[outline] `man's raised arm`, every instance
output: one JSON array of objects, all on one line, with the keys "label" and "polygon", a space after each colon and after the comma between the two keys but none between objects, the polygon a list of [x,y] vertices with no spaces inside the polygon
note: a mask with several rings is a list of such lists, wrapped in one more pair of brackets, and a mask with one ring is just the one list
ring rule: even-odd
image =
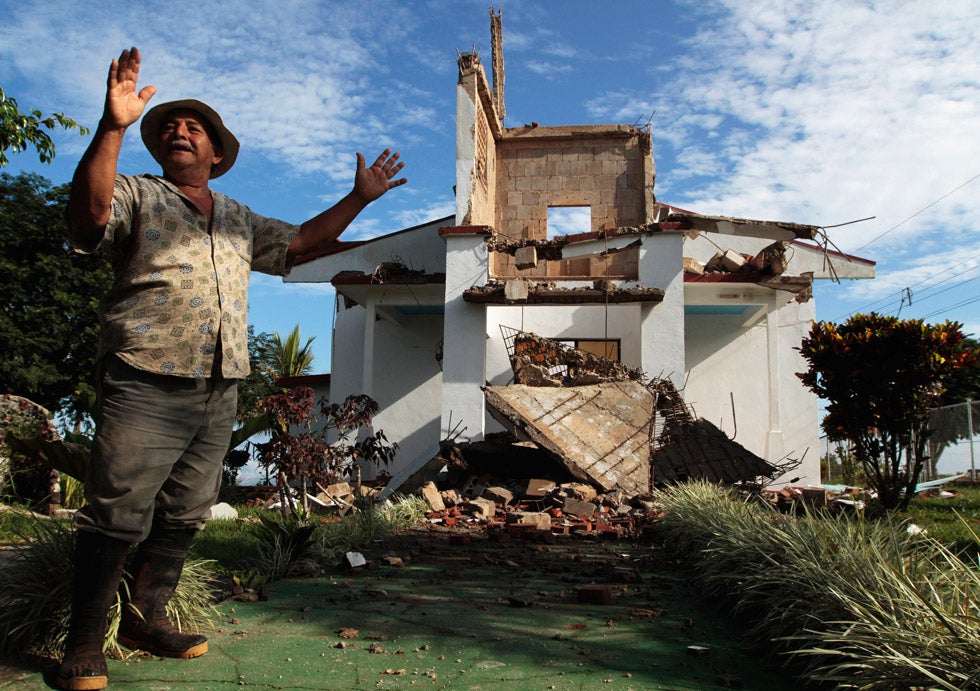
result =
[{"label": "man's raised arm", "polygon": [[399,153],[392,154],[390,149],[385,149],[370,167],[366,167],[365,157],[357,152],[357,165],[353,190],[334,205],[317,216],[303,223],[299,233],[290,244],[287,250],[287,262],[292,263],[298,256],[326,248],[336,240],[358,214],[371,202],[385,194],[388,190],[406,183],[408,178],[391,179],[404,168],[404,163],[399,161]]},{"label": "man's raised arm", "polygon": [[70,237],[73,246],[84,251],[93,251],[101,240],[109,219],[118,159],[125,130],[139,119],[147,103],[157,91],[154,86],[146,86],[137,93],[136,89],[141,57],[136,47],[123,51],[118,59],[112,61],[107,78],[107,88],[104,111],[94,135],[93,140],[80,161],[73,177],[68,209],[71,228]]}]

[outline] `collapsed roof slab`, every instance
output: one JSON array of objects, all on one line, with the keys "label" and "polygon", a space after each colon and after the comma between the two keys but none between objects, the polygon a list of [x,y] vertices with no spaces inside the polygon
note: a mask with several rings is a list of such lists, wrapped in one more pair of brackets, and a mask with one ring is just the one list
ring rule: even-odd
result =
[{"label": "collapsed roof slab", "polygon": [[492,416],[520,439],[531,441],[551,454],[577,478],[590,482],[608,491],[618,488],[630,494],[644,493],[650,490],[650,432],[654,414],[652,394],[640,382],[624,381],[572,387],[535,387],[523,385],[489,386],[485,388],[487,407]]},{"label": "collapsed roof slab", "polygon": [[721,483],[756,482],[761,478],[774,479],[779,473],[779,469],[728,437],[724,432],[707,420],[702,418],[692,422],[676,425],[669,433],[670,439],[654,452],[652,467],[653,482],[658,485],[695,479]]}]

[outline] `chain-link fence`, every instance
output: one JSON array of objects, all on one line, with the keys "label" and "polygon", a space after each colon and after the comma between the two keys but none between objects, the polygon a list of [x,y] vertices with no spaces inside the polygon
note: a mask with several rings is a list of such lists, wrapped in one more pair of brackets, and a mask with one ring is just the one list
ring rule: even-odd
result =
[{"label": "chain-link fence", "polygon": [[977,464],[980,460],[976,456],[980,451],[980,401],[965,401],[961,403],[933,409],[930,413],[929,425],[933,432],[929,439],[929,452],[931,459],[930,476],[934,478],[953,474],[970,473],[973,479],[977,480]]},{"label": "chain-link fence", "polygon": [[[934,409],[930,412],[929,425],[933,432],[929,439],[928,453],[930,457],[920,476],[920,480],[925,481],[953,475],[968,474],[977,482],[980,478],[980,401],[967,401]],[[853,457],[848,442],[829,441],[825,436],[821,436],[821,465],[822,479],[825,484],[851,484],[859,481],[860,465]]]}]

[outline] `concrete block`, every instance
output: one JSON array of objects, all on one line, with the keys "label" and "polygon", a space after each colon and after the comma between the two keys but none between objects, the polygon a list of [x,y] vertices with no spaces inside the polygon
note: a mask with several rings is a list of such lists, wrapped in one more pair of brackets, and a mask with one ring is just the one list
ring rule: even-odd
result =
[{"label": "concrete block", "polygon": [[439,511],[445,510],[446,506],[442,499],[441,495],[434,482],[430,482],[419,489],[419,494],[428,502],[432,509],[432,510]]},{"label": "concrete block", "polygon": [[523,496],[529,498],[543,498],[556,487],[554,481],[540,479],[530,479],[523,491]]},{"label": "concrete block", "polygon": [[570,497],[565,499],[562,509],[564,514],[568,515],[577,516],[583,518],[589,518],[593,517],[596,511],[596,505],[590,502],[583,501]]},{"label": "concrete block", "polygon": [[590,485],[582,483],[566,483],[561,486],[564,491],[571,497],[585,501],[591,501],[597,497],[597,490]]},{"label": "concrete block", "polygon": [[483,498],[489,499],[495,502],[506,505],[512,503],[514,499],[513,493],[502,487],[489,487],[483,494]]},{"label": "concrete block", "polygon": [[684,272],[694,275],[703,275],[705,270],[705,266],[693,258],[687,257],[683,257],[683,268]]},{"label": "concrete block", "polygon": [[526,246],[518,248],[515,252],[514,259],[516,267],[520,269],[535,268],[538,264],[536,246]]},{"label": "concrete block", "polygon": [[464,504],[463,508],[479,520],[489,520],[493,518],[496,512],[496,506],[494,502],[490,500],[482,498],[477,498],[469,501]]},{"label": "concrete block", "polygon": [[526,300],[529,292],[527,280],[519,279],[510,279],[505,282],[504,289],[506,299],[511,300]]},{"label": "concrete block", "polygon": [[722,255],[721,262],[723,267],[729,271],[736,271],[744,266],[746,262],[745,258],[740,254],[732,250],[728,250]]},{"label": "concrete block", "polygon": [[507,513],[507,523],[511,525],[524,526],[537,530],[544,531],[550,531],[552,523],[551,517],[548,513],[542,512],[535,512],[514,511]]}]

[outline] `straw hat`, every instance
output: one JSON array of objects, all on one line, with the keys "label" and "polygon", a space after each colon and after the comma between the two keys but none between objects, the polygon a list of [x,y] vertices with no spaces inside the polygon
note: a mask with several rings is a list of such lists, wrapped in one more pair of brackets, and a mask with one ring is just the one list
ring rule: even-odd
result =
[{"label": "straw hat", "polygon": [[203,117],[210,125],[218,140],[223,159],[212,167],[210,179],[217,178],[229,170],[235,162],[239,149],[239,143],[235,136],[225,126],[219,114],[207,104],[195,99],[184,99],[157,105],[144,114],[140,128],[143,142],[156,161],[163,165],[160,149],[160,131],[166,117],[171,112],[184,109],[194,111]]}]

